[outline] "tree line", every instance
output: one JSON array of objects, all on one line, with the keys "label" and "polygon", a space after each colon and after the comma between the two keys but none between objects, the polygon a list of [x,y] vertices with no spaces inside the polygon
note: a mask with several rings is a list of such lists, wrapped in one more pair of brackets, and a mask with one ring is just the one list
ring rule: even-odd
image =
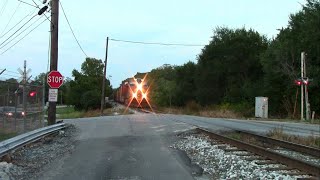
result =
[{"label": "tree line", "polygon": [[[308,0],[299,12],[290,15],[288,26],[279,30],[278,36],[270,39],[254,30],[245,28],[231,29],[227,27],[217,27],[214,32],[209,44],[205,46],[197,57],[197,62],[188,62],[183,65],[179,66],[170,65],[166,64],[158,68],[152,70],[148,75],[152,83],[152,102],[158,106],[185,106],[189,103],[196,103],[202,106],[223,105],[230,105],[235,107],[249,116],[253,116],[254,108],[254,98],[257,96],[264,96],[269,97],[269,111],[272,116],[283,117],[297,117],[299,112],[299,95],[297,99],[296,93],[300,87],[293,82],[300,77],[300,55],[303,51],[307,53],[307,76],[313,80],[308,87],[310,98],[311,110],[320,113],[320,107],[319,86],[320,76],[320,0]],[[294,109],[298,110],[294,115]]]}]

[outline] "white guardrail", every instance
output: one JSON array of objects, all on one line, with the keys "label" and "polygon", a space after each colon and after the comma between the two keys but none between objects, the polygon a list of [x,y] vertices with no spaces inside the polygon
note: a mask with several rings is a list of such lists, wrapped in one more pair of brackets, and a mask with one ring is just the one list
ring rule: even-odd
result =
[{"label": "white guardrail", "polygon": [[45,127],[28,132],[14,137],[4,141],[0,142],[0,157],[4,156],[5,155],[11,151],[17,149],[17,148],[27,144],[27,143],[32,142],[48,134],[52,133],[61,129],[65,128],[65,123],[60,123],[58,124],[57,124]]}]

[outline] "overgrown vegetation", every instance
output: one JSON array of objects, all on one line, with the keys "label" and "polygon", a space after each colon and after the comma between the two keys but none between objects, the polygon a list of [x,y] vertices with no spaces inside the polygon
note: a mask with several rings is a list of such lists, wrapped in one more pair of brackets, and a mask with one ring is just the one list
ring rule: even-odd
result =
[{"label": "overgrown vegetation", "polygon": [[308,74],[313,80],[309,86],[310,102],[312,111],[316,111],[316,118],[319,117],[320,107],[320,99],[319,95],[320,83],[320,28],[319,24],[320,20],[320,0],[308,0],[306,4],[300,12],[290,15],[288,26],[280,30],[278,35],[273,39],[268,39],[252,29],[232,29],[225,27],[219,27],[215,29],[210,43],[203,48],[197,59],[197,63],[189,62],[181,66],[173,66],[166,64],[158,68],[151,71],[148,76],[151,80],[152,102],[158,107],[178,107],[177,109],[184,108],[187,114],[200,114],[210,116],[215,116],[217,111],[225,111],[241,117],[252,117],[254,114],[254,98],[257,96],[264,96],[269,97],[269,113],[271,117],[282,118],[298,118],[299,112],[299,105],[295,106],[296,98],[296,92],[299,87],[294,84],[294,80],[300,77],[300,54],[303,50],[308,54],[307,61],[307,70]]},{"label": "overgrown vegetation", "polygon": [[[63,108],[57,108],[58,119],[73,119],[78,118],[93,117],[97,117],[101,115],[100,109],[89,110],[87,111],[81,110],[83,111],[77,110],[73,107],[65,107]],[[130,112],[125,112],[125,109],[121,108],[107,108],[109,109],[105,109],[103,113],[105,116],[110,115],[121,115],[130,114]]]},{"label": "overgrown vegetation", "polygon": [[294,135],[285,134],[282,128],[277,128],[270,130],[267,134],[267,136],[272,138],[286,141],[295,143],[304,145],[313,147],[320,148],[320,137],[314,136],[303,137]]},{"label": "overgrown vegetation", "polygon": [[0,142],[7,139],[11,138],[17,135],[17,133],[9,132],[8,133],[6,132],[4,131],[6,130],[0,129]]}]

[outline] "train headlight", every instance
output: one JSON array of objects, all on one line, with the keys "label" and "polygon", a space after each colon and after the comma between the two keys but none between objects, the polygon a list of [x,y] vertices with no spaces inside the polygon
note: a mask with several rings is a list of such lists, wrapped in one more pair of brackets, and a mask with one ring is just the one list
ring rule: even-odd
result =
[{"label": "train headlight", "polygon": [[133,98],[137,98],[137,93],[133,93]]},{"label": "train headlight", "polygon": [[145,93],[142,95],[143,99],[147,99],[147,94]]},{"label": "train headlight", "polygon": [[137,85],[137,90],[140,91],[138,90],[142,91],[142,84],[141,83]]}]

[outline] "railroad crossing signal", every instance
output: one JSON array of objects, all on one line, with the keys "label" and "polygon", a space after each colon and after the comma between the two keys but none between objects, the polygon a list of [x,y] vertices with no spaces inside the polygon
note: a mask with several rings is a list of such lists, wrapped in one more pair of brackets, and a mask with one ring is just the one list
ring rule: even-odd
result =
[{"label": "railroad crossing signal", "polygon": [[56,89],[61,88],[59,87],[63,84],[63,80],[64,78],[59,71],[52,71],[48,74],[47,78],[47,82],[50,87],[51,88]]},{"label": "railroad crossing signal", "polygon": [[304,85],[308,86],[313,79],[305,78],[300,78],[295,80],[295,84],[298,86]]},{"label": "railroad crossing signal", "polygon": [[31,91],[29,94],[30,97],[34,97],[36,95],[36,91]]}]

